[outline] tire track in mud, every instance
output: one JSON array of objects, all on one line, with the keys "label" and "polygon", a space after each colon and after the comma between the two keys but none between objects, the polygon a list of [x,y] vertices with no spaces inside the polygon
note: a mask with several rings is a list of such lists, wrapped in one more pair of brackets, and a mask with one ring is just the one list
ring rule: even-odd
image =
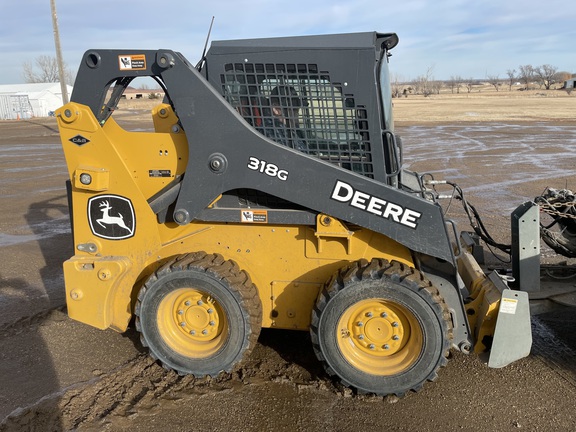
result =
[{"label": "tire track in mud", "polygon": [[305,388],[312,387],[339,391],[328,381],[313,379],[309,381],[298,379],[289,366],[273,372],[266,367],[259,371],[260,361],[253,362],[229,374],[223,374],[215,378],[196,379],[192,376],[180,376],[173,371],[167,371],[146,354],[142,354],[137,358],[108,373],[85,382],[76,384],[66,389],[44,397],[30,406],[19,408],[6,418],[0,426],[0,432],[23,430],[75,430],[79,428],[91,428],[100,429],[107,418],[126,419],[141,412],[149,412],[159,409],[170,401],[224,391],[248,384],[256,385],[260,382],[273,382],[288,383]]},{"label": "tire track in mud", "polygon": [[[567,344],[553,331],[537,317],[532,317],[532,322],[533,342],[531,354],[541,359],[544,363],[565,380],[572,386],[576,388],[576,352],[574,347]],[[572,333],[575,328],[565,330]]]},{"label": "tire track in mud", "polygon": [[[348,391],[335,387],[319,366],[308,366],[316,363],[312,350],[307,354],[293,346],[279,354],[274,344],[268,346],[270,336],[264,335],[245,364],[229,373],[222,374],[215,378],[208,377],[197,379],[190,375],[182,376],[171,370],[166,370],[145,353],[139,354],[134,358],[109,371],[96,371],[95,377],[52,392],[27,405],[14,409],[0,424],[0,432],[27,430],[75,430],[79,428],[99,430],[110,419],[128,419],[139,413],[159,410],[171,401],[229,390],[249,384],[254,385],[271,382],[294,385],[299,388],[318,388],[340,394],[351,395]],[[25,339],[33,327],[40,325],[50,325],[50,317],[55,311],[47,311],[18,321],[0,328],[0,338],[10,336]],[[283,341],[274,341],[280,345],[286,342],[290,345],[300,345],[306,337],[290,335]],[[97,350],[86,355],[98,355]]]},{"label": "tire track in mud", "polygon": [[[0,423],[0,432],[27,430],[100,430],[112,425],[129,425],[133,416],[160,412],[174,402],[229,391],[248,385],[256,386],[271,382],[291,386],[304,393],[314,389],[340,397],[353,397],[361,400],[384,401],[381,397],[355,395],[351,390],[343,388],[328,378],[310,350],[302,350],[302,346],[309,343],[307,336],[302,334],[282,333],[271,331],[263,334],[253,353],[244,365],[228,374],[223,374],[216,378],[195,379],[191,376],[180,376],[172,371],[167,371],[146,354],[142,353],[113,369],[106,371],[98,371],[94,377],[43,396],[29,405],[17,408]],[[532,353],[572,387],[576,387],[576,366],[574,348],[571,343],[566,344],[544,321],[534,317],[532,326],[534,342]],[[50,316],[54,311],[48,311],[0,328],[0,338],[8,335],[26,338],[26,330],[39,324],[50,325]],[[392,404],[398,400],[383,399]],[[96,351],[86,355],[98,355]]]},{"label": "tire track in mud", "polygon": [[73,430],[85,424],[95,424],[109,415],[127,417],[141,409],[148,410],[158,404],[158,400],[169,392],[176,392],[188,387],[206,386],[207,381],[199,384],[192,376],[182,377],[175,373],[166,371],[145,353],[111,371],[104,373],[87,381],[74,384],[61,390],[45,396],[29,406],[18,408],[7,417],[0,425],[0,431],[25,430]]},{"label": "tire track in mud", "polygon": [[[106,372],[96,370],[93,378],[61,388],[52,387],[48,394],[37,394],[38,399],[15,409],[3,419],[0,418],[0,431],[41,430],[72,430],[87,422],[96,421],[112,412],[127,412],[148,395],[153,398],[161,395],[180,378],[175,374],[167,374],[145,354],[140,354],[114,369]],[[16,346],[29,344],[30,334],[36,334],[39,327],[54,326],[65,319],[64,306],[56,309],[47,310],[0,326],[0,339],[12,339]],[[86,355],[99,355],[96,348],[93,353],[86,353]],[[11,397],[8,393],[3,397]]]}]

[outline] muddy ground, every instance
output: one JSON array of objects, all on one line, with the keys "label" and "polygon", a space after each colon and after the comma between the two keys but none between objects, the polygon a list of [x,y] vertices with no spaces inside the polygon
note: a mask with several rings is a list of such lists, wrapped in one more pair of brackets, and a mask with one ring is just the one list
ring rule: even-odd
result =
[{"label": "muddy ground", "polygon": [[[253,430],[298,431],[327,430],[342,431],[355,429],[436,431],[441,430],[549,430],[576,431],[576,337],[576,314],[569,308],[533,320],[534,346],[530,356],[502,370],[489,369],[477,357],[455,353],[435,383],[428,383],[421,392],[403,398],[360,396],[338,385],[325,374],[313,354],[307,333],[264,330],[247,364],[232,374],[209,380],[197,380],[164,370],[143,352],[133,327],[125,334],[97,330],[69,319],[66,314],[61,263],[73,254],[64,184],[66,169],[54,119],[0,122],[0,396],[0,430],[117,430],[228,431]],[[466,192],[467,197],[481,212],[488,227],[498,240],[509,241],[508,214],[516,205],[541,193],[546,186],[576,188],[576,121],[548,122],[432,123],[397,127],[404,139],[405,159],[413,169],[456,180]],[[463,223],[462,213],[453,202],[449,215]],[[543,259],[552,262],[562,260],[545,248]]]}]

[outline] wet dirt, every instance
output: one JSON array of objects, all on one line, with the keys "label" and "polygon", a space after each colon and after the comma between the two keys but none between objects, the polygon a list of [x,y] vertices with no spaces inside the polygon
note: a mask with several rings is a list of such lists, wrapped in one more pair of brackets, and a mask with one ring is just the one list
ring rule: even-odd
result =
[{"label": "wet dirt", "polygon": [[[488,369],[477,356],[454,353],[436,382],[426,384],[421,392],[400,399],[357,395],[328,377],[316,359],[307,333],[264,329],[256,347],[246,363],[232,373],[217,378],[198,380],[164,370],[145,353],[132,326],[126,334],[98,330],[70,320],[65,313],[61,263],[73,254],[64,183],[67,173],[54,118],[33,121],[0,122],[0,346],[0,431],[47,430],[235,431],[254,430],[296,431],[325,430],[343,431],[364,428],[395,431],[472,430],[576,430],[576,367],[576,312],[568,308],[533,319],[534,346],[530,356],[503,369]],[[404,141],[404,158],[411,169],[456,181],[464,190],[467,198],[479,209],[489,229],[498,240],[509,241],[509,212],[521,202],[540,194],[546,186],[575,188],[576,122],[515,124],[492,123],[432,124],[396,127]],[[449,215],[465,229],[465,217],[455,201],[450,206]],[[559,258],[546,250],[543,259],[557,262]]]}]

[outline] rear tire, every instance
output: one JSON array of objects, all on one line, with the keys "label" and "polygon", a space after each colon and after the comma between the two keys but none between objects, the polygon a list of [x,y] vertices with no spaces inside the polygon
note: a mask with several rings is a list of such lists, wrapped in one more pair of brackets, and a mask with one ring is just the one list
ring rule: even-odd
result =
[{"label": "rear tire", "polygon": [[363,260],[343,269],[331,278],[320,295],[312,316],[311,336],[316,355],[324,363],[328,373],[339,377],[344,385],[354,387],[361,393],[403,396],[407,391],[419,391],[425,382],[435,380],[439,368],[446,365],[452,336],[452,324],[446,304],[432,284],[417,270],[397,262],[391,262],[381,259],[374,259],[369,263]]},{"label": "rear tire", "polygon": [[222,256],[199,252],[181,256],[164,265],[148,278],[139,293],[136,308],[136,325],[141,334],[142,343],[149,348],[151,356],[159,361],[166,367],[175,370],[181,374],[191,374],[201,378],[206,375],[215,376],[222,372],[229,372],[247,356],[256,344],[261,329],[262,309],[257,291],[246,272],[240,270],[236,262],[224,260]]}]

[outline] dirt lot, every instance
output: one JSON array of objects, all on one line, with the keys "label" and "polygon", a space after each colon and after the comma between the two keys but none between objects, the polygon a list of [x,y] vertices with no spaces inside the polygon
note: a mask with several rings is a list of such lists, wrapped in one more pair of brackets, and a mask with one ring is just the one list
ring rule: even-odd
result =
[{"label": "dirt lot", "polygon": [[[376,430],[542,430],[576,430],[576,337],[576,315],[571,308],[533,320],[534,346],[530,356],[502,370],[488,369],[477,357],[455,354],[436,382],[427,384],[421,392],[403,398],[358,396],[328,378],[313,355],[308,334],[288,331],[263,331],[258,344],[247,363],[235,373],[211,380],[196,380],[163,370],[141,349],[136,332],[132,328],[125,334],[96,330],[66,317],[61,263],[73,254],[64,184],[66,169],[54,118],[0,123],[0,255],[0,431],[9,430],[193,430],[229,431],[254,430],[296,431],[369,429]],[[411,97],[395,100],[396,129],[403,137],[407,165],[412,169],[457,181],[483,216],[488,227],[498,240],[509,241],[508,215],[516,205],[541,193],[546,186],[576,188],[576,97],[559,92],[522,94],[512,93],[488,96],[484,93],[426,98]],[[140,129],[147,127],[138,116],[145,106],[124,106],[118,112],[128,126]],[[461,223],[464,216],[454,205],[449,215]],[[554,262],[560,259],[544,248],[544,260]]]}]

